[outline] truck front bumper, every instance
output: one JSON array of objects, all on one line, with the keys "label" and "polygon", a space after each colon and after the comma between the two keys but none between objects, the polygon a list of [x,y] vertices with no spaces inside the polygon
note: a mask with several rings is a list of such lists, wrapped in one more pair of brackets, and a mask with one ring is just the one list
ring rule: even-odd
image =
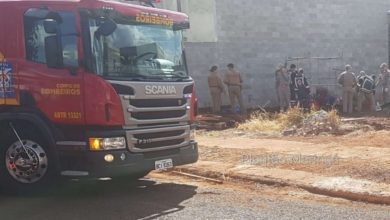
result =
[{"label": "truck front bumper", "polygon": [[[194,163],[198,160],[198,144],[192,140],[188,145],[183,147],[165,150],[139,153],[130,152],[128,149],[121,150],[93,152],[89,151],[80,152],[70,151],[61,152],[60,156],[62,171],[62,175],[78,177],[111,177],[121,175],[127,175],[150,171],[155,169],[155,162],[161,160],[172,159],[173,166],[177,166]],[[113,159],[110,163],[104,158],[111,157]]]}]

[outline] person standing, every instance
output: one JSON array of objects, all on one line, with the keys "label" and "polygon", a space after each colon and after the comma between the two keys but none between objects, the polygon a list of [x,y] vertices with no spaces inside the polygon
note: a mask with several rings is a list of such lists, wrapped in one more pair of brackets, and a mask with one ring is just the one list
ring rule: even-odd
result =
[{"label": "person standing", "polygon": [[294,91],[296,98],[297,103],[299,107],[304,109],[306,111],[310,110],[309,109],[310,95],[310,88],[307,80],[305,76],[304,77],[304,72],[302,68],[300,68],[296,74],[295,73],[293,85]]},{"label": "person standing", "polygon": [[379,80],[381,84],[382,88],[382,95],[383,103],[381,104],[386,104],[390,102],[390,69],[389,71],[388,66],[386,63],[382,63],[380,66],[380,71]]},{"label": "person standing", "polygon": [[278,77],[283,67],[282,63],[281,65],[280,63],[277,67],[276,71],[275,72],[275,87],[277,98],[278,103],[280,103],[280,99],[279,97],[278,90],[279,84]]},{"label": "person standing", "polygon": [[222,96],[222,93],[225,93],[225,89],[221,78],[218,73],[218,67],[216,66],[212,66],[210,70],[210,73],[208,77],[208,83],[211,96],[212,100],[212,111],[215,115],[216,114],[221,112]]},{"label": "person standing", "polygon": [[372,112],[376,110],[374,97],[375,85],[374,79],[370,76],[369,76],[363,71],[362,70],[357,78],[357,111],[360,112],[362,111],[362,106],[363,102],[367,101],[370,105],[370,109],[368,110],[373,111]]},{"label": "person standing", "polygon": [[282,112],[288,109],[289,105],[289,77],[288,72],[286,68],[282,66],[280,66],[280,67],[275,73],[276,83],[276,87],[279,104],[280,110]]},{"label": "person standing", "polygon": [[289,86],[290,90],[290,101],[294,103],[294,105],[295,105],[297,101],[297,97],[295,91],[295,78],[297,74],[296,66],[295,64],[291,64],[289,69],[288,72],[290,78],[290,82]]},{"label": "person standing", "polygon": [[240,73],[234,68],[234,64],[231,63],[227,65],[228,69],[224,81],[226,85],[227,83],[232,113],[236,112],[235,111],[236,104],[236,100],[238,100],[240,107],[241,114],[246,115],[246,109],[242,96],[242,85],[243,81]]},{"label": "person standing", "polygon": [[353,102],[354,88],[357,83],[357,81],[355,75],[352,71],[352,69],[351,65],[346,65],[345,67],[345,71],[340,74],[338,78],[338,82],[342,87],[343,93],[342,97],[343,105],[343,113],[352,113],[353,111]]}]

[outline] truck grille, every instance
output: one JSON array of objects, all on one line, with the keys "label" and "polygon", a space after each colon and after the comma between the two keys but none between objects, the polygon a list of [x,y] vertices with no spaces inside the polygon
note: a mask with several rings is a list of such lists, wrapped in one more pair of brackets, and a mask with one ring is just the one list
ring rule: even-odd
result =
[{"label": "truck grille", "polygon": [[160,138],[173,136],[177,136],[181,135],[186,131],[184,130],[178,130],[176,131],[170,131],[162,132],[150,133],[138,134],[134,134],[133,137],[139,139],[147,139]]},{"label": "truck grille", "polygon": [[[119,81],[111,80],[110,82],[117,93],[120,96],[125,119],[125,129],[141,128],[179,124],[188,124],[191,118],[190,113],[191,97],[194,86],[192,80],[180,82],[151,82]],[[175,88],[173,94],[166,94],[161,90],[155,91],[152,93],[147,90],[147,86],[163,88]]]},{"label": "truck grille", "polygon": [[186,101],[185,99],[134,99],[130,100],[130,105],[141,108],[149,107],[169,107],[180,106],[187,102]]},{"label": "truck grille", "polygon": [[189,124],[184,126],[178,126],[147,129],[128,130],[126,133],[129,150],[133,152],[146,152],[160,150],[164,150],[176,148],[185,146],[189,144],[190,140],[190,128]]},{"label": "truck grille", "polygon": [[168,125],[173,123],[188,122],[190,118],[188,106],[190,105],[189,100],[182,98],[184,99],[133,99],[123,100],[126,98],[122,97],[123,107],[125,111],[126,123],[127,126],[136,127],[142,127],[160,125]]},{"label": "truck grille", "polygon": [[170,140],[157,142],[144,144],[135,144],[135,148],[142,149],[150,149],[157,148],[163,146],[169,146],[176,145],[180,144],[184,142],[184,139],[178,139],[176,140]]},{"label": "truck grille", "polygon": [[[173,82],[140,82],[110,81],[121,100],[125,121],[124,129],[126,130],[126,135],[129,151],[137,153],[139,152],[143,153],[160,152],[175,149],[190,145],[190,118],[191,94],[193,90],[193,81]],[[176,92],[168,93],[156,91],[152,93],[147,90],[147,86],[153,86],[163,88],[174,87]]]},{"label": "truck grille", "polygon": [[186,111],[184,110],[182,111],[164,111],[146,112],[136,112],[132,114],[132,117],[139,120],[148,120],[166,118],[172,118],[183,117],[186,113]]}]

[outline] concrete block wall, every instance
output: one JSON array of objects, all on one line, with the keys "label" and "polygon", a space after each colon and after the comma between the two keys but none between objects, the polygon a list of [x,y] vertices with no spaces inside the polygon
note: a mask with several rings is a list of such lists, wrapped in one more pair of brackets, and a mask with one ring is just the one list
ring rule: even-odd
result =
[{"label": "concrete block wall", "polygon": [[[200,42],[190,42],[186,43],[189,68],[193,77],[196,81],[200,103],[202,107],[209,105],[210,101],[207,85],[207,76],[210,66],[216,64],[225,69],[227,63],[235,63],[238,69],[242,72],[245,81],[244,92],[246,100],[250,106],[262,105],[269,100],[276,106],[276,98],[274,86],[274,74],[275,68],[279,63],[283,63],[290,57],[301,57],[308,58],[297,61],[298,66],[303,67],[312,84],[324,84],[337,93],[336,79],[337,75],[344,67],[348,63],[352,65],[356,73],[362,70],[377,74],[379,64],[388,61],[388,25],[387,13],[390,9],[390,1],[378,0],[290,0],[215,0],[215,19],[217,38],[217,42],[204,43]],[[316,59],[320,57],[333,59]],[[226,98],[224,103],[228,103]]]}]

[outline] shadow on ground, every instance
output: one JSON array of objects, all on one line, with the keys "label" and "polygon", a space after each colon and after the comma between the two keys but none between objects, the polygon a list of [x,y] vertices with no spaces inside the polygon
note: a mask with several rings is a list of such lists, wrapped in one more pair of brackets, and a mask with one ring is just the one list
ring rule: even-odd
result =
[{"label": "shadow on ground", "polygon": [[68,219],[92,219],[96,220],[101,219],[154,219],[184,209],[183,202],[193,197],[196,193],[197,186],[184,185],[169,183],[157,183],[147,179],[135,181],[128,181],[124,179],[112,181],[102,181],[92,180],[77,182],[67,182],[62,185],[46,191],[26,196],[8,196],[0,194],[0,220],[17,219],[27,219],[31,220],[38,219],[51,219],[55,220]]}]

